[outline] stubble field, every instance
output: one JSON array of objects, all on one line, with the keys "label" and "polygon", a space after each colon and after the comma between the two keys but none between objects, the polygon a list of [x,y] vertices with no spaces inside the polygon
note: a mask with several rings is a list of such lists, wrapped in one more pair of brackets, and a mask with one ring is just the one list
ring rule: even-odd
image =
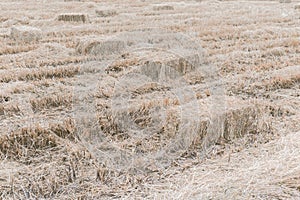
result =
[{"label": "stubble field", "polygon": [[33,0],[12,1],[2,0],[0,6],[0,199],[300,199],[300,10],[300,0],[282,4],[278,1],[145,1],[55,0],[51,1]]}]

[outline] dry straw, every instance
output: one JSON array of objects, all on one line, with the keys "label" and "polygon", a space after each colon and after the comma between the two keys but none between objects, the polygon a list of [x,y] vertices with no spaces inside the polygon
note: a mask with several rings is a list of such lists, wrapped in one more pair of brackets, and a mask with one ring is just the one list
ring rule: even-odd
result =
[{"label": "dry straw", "polygon": [[[235,1],[169,2],[158,4],[147,1],[127,1],[130,11],[119,1],[107,2],[96,0],[92,3],[69,1],[47,1],[47,7],[32,0],[15,2],[1,2],[0,63],[0,199],[300,199],[299,166],[300,159],[299,90],[299,7],[296,2],[288,4],[263,1]],[[83,114],[82,120],[73,121],[77,114],[71,111],[74,104]],[[217,95],[220,82],[226,85],[225,95]],[[170,31],[163,31],[159,28],[151,32],[149,26],[165,27]],[[195,40],[188,39],[179,32],[191,34]],[[206,53],[197,55],[200,43]],[[103,4],[100,9],[96,8],[96,2]],[[221,98],[225,106],[218,106]],[[73,95],[67,92],[75,88]],[[53,19],[55,13],[60,16]]]}]

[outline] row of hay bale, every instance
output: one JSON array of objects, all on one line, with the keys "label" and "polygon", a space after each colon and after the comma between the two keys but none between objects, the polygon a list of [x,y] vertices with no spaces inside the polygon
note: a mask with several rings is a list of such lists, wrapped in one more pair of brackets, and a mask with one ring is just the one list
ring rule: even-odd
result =
[{"label": "row of hay bale", "polygon": [[[82,13],[64,13],[59,15],[58,15],[57,19],[58,21],[73,22],[79,22],[86,23],[90,22],[90,19],[88,14]],[[110,9],[103,9],[99,10],[96,10],[95,13],[100,17],[112,17],[118,14],[116,10]]]},{"label": "row of hay bale", "polygon": [[[73,22],[79,22],[86,23],[90,21],[89,19],[89,15],[88,14],[80,13],[65,13],[58,15],[57,19],[58,21]],[[99,9],[101,10],[96,10],[95,13],[100,17],[112,17],[116,15],[117,15],[117,11],[112,9]]]},{"label": "row of hay bale", "polygon": [[[28,26],[23,25],[25,26],[15,26],[11,28],[10,35],[11,38],[18,42],[30,43],[31,42],[36,42],[42,39],[42,30],[36,27]],[[63,13],[58,15],[56,19],[59,21],[70,22],[79,22],[86,23],[90,21],[88,15],[83,13]],[[96,14],[101,17],[111,17],[117,15],[117,14],[116,10],[108,9],[103,9],[101,10],[96,10]]]},{"label": "row of hay bale", "polygon": [[[11,38],[15,39],[16,41],[27,42],[32,42],[40,40],[42,37],[42,31],[39,29],[35,27],[27,26],[17,26],[11,28]],[[59,21],[70,22],[80,22],[85,23],[90,22],[89,15],[84,13],[62,13],[57,16],[57,20]],[[114,9],[109,9],[105,8],[107,9],[98,9],[94,12],[100,17],[112,17],[118,15],[118,12]],[[170,10],[174,10],[174,8],[172,5],[162,4],[153,5],[153,10],[156,11]],[[292,1],[290,0],[280,0],[280,3],[289,3]],[[295,5],[295,9],[300,9],[300,5]]]},{"label": "row of hay bale", "polygon": [[[124,54],[106,68],[107,75],[99,85],[97,107],[99,125],[104,134],[115,144],[119,145],[123,152],[133,152],[146,158],[164,162],[168,162],[179,156],[192,145],[204,148],[220,139],[231,140],[249,133],[257,133],[264,129],[264,105],[260,106],[235,98],[224,97],[223,102],[218,102],[215,96],[207,96],[198,100],[189,79],[196,77],[188,75],[198,71],[205,73],[203,58],[193,51],[179,55],[157,49],[146,48]],[[211,79],[205,76],[203,85],[210,84]]]},{"label": "row of hay bale", "polygon": [[[197,97],[193,93],[188,81],[184,79],[184,76],[195,71],[203,65],[205,59],[201,48],[181,35],[157,30],[151,30],[147,31],[128,33],[124,35],[120,34],[116,37],[112,37],[103,41],[96,38],[88,40],[83,40],[77,47],[77,53],[80,53],[96,55],[100,53],[102,55],[105,50],[109,49],[112,54],[117,54],[120,56],[114,56],[112,62],[105,68],[106,74],[99,85],[97,104],[97,112],[99,125],[104,134],[116,144],[121,146],[122,151],[129,151],[143,155],[152,154],[154,158],[157,152],[163,147],[168,150],[168,145],[173,144],[180,143],[180,136],[187,139],[192,138],[185,134],[195,134],[194,128],[199,126],[193,123],[193,119],[195,111],[193,104]],[[181,151],[181,147],[174,153],[178,156]],[[184,143],[189,142],[184,139]],[[185,143],[183,146],[189,146]]]},{"label": "row of hay bale", "polygon": [[[76,47],[76,53],[82,55],[92,55],[97,56],[113,54],[121,56],[122,57],[114,57],[115,61],[123,62],[132,62],[134,61],[127,58],[134,58],[141,59],[151,56],[158,61],[161,61],[160,53],[167,54],[163,61],[172,66],[172,61],[180,62],[181,65],[187,64],[188,61],[192,65],[202,65],[206,61],[203,50],[197,41],[187,35],[157,28],[149,28],[149,30],[134,30],[130,32],[125,32],[107,37],[91,36],[81,38]],[[180,71],[185,69],[176,69],[174,70]],[[188,68],[192,66],[184,66]]]},{"label": "row of hay bale", "polygon": [[[89,22],[89,17],[87,14],[79,13],[63,13],[65,14],[61,14],[56,18],[60,21],[77,22],[82,22],[84,23]],[[94,12],[100,17],[113,17],[117,15],[119,15],[118,14],[117,10],[113,9],[98,9]],[[163,11],[174,10],[174,7],[170,5],[166,5],[163,4],[159,5],[154,5],[152,9],[154,10],[152,11]]]},{"label": "row of hay bale", "polygon": [[[60,21],[78,22],[82,22],[84,23],[89,21],[89,17],[87,14],[79,13],[63,13],[65,14],[61,14],[56,18]],[[106,8],[102,9],[96,9],[95,12],[99,17],[113,17],[119,14],[116,9],[110,8]],[[169,11],[174,10],[174,6],[165,4],[156,4],[152,6],[152,10],[155,11]]]},{"label": "row of hay bale", "polygon": [[[205,90],[198,89],[209,85],[208,90],[218,87],[209,76],[217,75],[207,67],[203,55],[186,40],[178,42],[179,35],[172,36],[154,31],[153,35],[148,32],[140,33],[144,37],[139,37],[139,33],[124,37],[96,38],[83,39],[77,46],[77,53],[82,54],[102,55],[108,53],[119,55],[105,68],[106,74],[99,85],[97,96],[97,116],[100,129],[121,152],[133,152],[133,155],[140,155],[152,159],[159,159],[163,157],[169,161],[182,154],[184,150],[193,146],[204,148],[220,140],[230,140],[243,136],[248,133],[254,134],[266,131],[270,127],[266,125],[267,106],[263,104],[258,104],[237,98],[223,96],[210,91],[211,95],[207,95]],[[204,93],[199,95],[192,89],[195,83],[198,91]],[[221,101],[216,100],[218,95],[222,97]],[[176,49],[176,43],[183,48]]]}]

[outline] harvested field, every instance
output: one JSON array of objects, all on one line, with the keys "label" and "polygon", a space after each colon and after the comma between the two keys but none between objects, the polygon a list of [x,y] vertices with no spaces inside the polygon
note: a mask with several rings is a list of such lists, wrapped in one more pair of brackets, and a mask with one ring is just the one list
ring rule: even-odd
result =
[{"label": "harvested field", "polygon": [[300,199],[300,27],[299,0],[256,1],[178,1],[145,1],[117,0],[111,1],[89,0],[17,1],[1,0],[0,6],[0,199]]}]

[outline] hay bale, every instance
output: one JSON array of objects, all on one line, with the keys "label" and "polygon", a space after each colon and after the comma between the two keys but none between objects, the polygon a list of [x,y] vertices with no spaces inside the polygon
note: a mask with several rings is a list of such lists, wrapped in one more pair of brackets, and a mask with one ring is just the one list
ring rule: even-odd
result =
[{"label": "hay bale", "polygon": [[170,5],[155,5],[154,7],[153,5],[153,10],[156,11],[170,10],[174,10],[174,7]]},{"label": "hay bale", "polygon": [[[123,141],[128,145],[122,147],[130,149],[135,146],[138,151],[145,153],[154,153],[167,144],[172,145],[175,144],[174,148],[176,148],[176,143],[199,148],[205,148],[223,139],[230,141],[244,136],[248,134],[255,134],[266,131],[269,128],[265,126],[265,119],[264,115],[268,115],[265,105],[257,105],[235,98],[228,98],[227,103],[228,108],[220,112],[215,111],[213,108],[209,108],[214,98],[209,98],[197,101],[199,110],[197,111],[191,109],[195,108],[190,103],[184,104],[179,103],[176,96],[172,95],[172,91],[159,91],[149,95],[142,94],[133,99],[125,106],[113,107],[115,105],[110,106],[111,101],[103,102],[99,108],[99,121],[101,128],[105,134],[116,136],[116,140]],[[138,131],[143,139],[139,141],[135,136]],[[212,120],[210,112],[217,112],[212,115],[216,118]],[[173,144],[169,143],[173,141]]]},{"label": "hay bale", "polygon": [[86,39],[82,39],[77,45],[76,48],[76,52],[79,54],[86,55],[90,54],[91,55],[103,56],[107,56],[112,54],[119,53],[125,48],[125,42],[117,39],[118,38],[111,38],[107,39],[101,38],[90,38]]},{"label": "hay bale", "polygon": [[142,50],[137,52],[133,52],[127,55],[114,63],[107,68],[106,71],[113,76],[118,77],[122,76],[128,72],[132,72],[133,67],[139,73],[144,75],[150,78],[154,81],[158,81],[160,79],[170,78],[172,79],[176,78],[193,71],[202,64],[202,60],[200,55],[192,51],[188,51],[180,55],[175,54],[165,51],[157,51],[157,48],[156,51],[148,50]]},{"label": "hay bale", "polygon": [[118,14],[116,10],[108,9],[103,9],[101,10],[97,10],[95,11],[98,16],[103,17],[112,17]]},{"label": "hay bale", "polygon": [[28,26],[15,26],[11,28],[11,32],[10,37],[16,41],[21,42],[29,43],[30,42],[35,42],[41,39],[42,37],[42,31],[39,29],[34,27]]},{"label": "hay bale", "polygon": [[[198,59],[198,55],[196,54],[192,54],[194,55],[190,55],[190,58],[184,58],[171,55],[163,60],[162,60],[157,57],[153,57],[153,59],[147,60],[144,63],[141,68],[142,74],[152,78],[152,80],[158,81],[160,79],[170,78],[173,79],[179,76],[181,76],[187,73],[188,72],[194,71],[196,67],[191,61],[199,60]],[[154,55],[152,56],[156,56],[158,55]]]},{"label": "hay bale", "polygon": [[60,14],[57,18],[58,21],[75,22],[81,22],[85,23],[89,21],[89,18],[87,14],[77,13],[63,13],[65,14]]},{"label": "hay bale", "polygon": [[291,3],[291,0],[279,0],[279,3]]}]

